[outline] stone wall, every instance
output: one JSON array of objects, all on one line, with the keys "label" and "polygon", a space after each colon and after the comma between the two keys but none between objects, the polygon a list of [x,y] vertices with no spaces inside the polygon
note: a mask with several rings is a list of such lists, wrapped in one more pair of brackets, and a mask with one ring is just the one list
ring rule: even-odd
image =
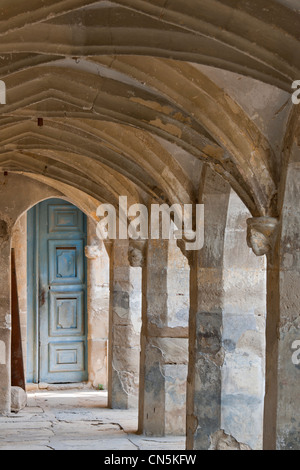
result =
[{"label": "stone wall", "polygon": [[224,259],[224,299],[223,322],[223,346],[225,355],[222,370],[222,428],[226,434],[232,436],[240,443],[246,444],[253,449],[262,449],[262,444],[265,367],[265,328],[266,306],[266,261],[264,257],[257,258],[246,243],[246,221],[250,216],[249,212],[235,193],[231,190],[225,234]]}]

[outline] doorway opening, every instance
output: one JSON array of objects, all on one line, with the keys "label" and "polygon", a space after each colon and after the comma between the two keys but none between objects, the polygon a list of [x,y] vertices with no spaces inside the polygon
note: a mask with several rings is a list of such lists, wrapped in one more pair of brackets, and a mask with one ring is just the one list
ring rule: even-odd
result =
[{"label": "doorway opening", "polygon": [[29,211],[27,217],[27,369],[27,383],[34,383],[61,384],[86,382],[88,378],[87,317],[87,267],[84,252],[87,240],[87,218],[77,207],[61,199],[51,199],[40,203]]}]

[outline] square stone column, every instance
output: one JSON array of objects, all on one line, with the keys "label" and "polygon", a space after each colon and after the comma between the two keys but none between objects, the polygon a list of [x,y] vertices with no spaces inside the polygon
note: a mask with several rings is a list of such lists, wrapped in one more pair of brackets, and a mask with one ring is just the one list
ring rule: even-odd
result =
[{"label": "square stone column", "polygon": [[206,177],[201,198],[204,208],[204,247],[200,250],[186,253],[190,264],[190,303],[189,338],[189,366],[187,392],[187,450],[207,450],[211,448],[215,436],[220,432],[222,423],[221,417],[222,401],[222,369],[224,358],[224,352],[222,342],[224,298],[223,269],[225,229],[230,191],[230,187],[217,176],[208,171]]},{"label": "square stone column", "polygon": [[213,435],[221,429],[222,369],[224,355],[222,347],[222,270],[215,267],[204,267],[203,262],[198,253],[194,253],[191,265],[191,282],[190,293],[191,297],[190,324],[190,348],[187,403],[187,450],[209,450]]},{"label": "square stone column", "polygon": [[22,345],[25,378],[27,375],[26,371],[27,369],[27,212],[24,215],[20,217],[15,225],[13,230],[11,247],[15,250],[15,258],[17,278],[18,294],[19,309],[21,329]]},{"label": "square stone column", "polygon": [[132,266],[142,266],[142,321],[141,344],[139,404],[139,432],[146,435],[157,436],[184,434],[185,430],[187,361],[188,355],[188,329],[179,327],[171,328],[168,323],[168,271],[169,241],[155,240],[130,242],[129,256]]},{"label": "square stone column", "polygon": [[103,241],[99,240],[96,234],[95,224],[90,220],[88,220],[88,244],[85,249],[85,253],[87,258],[87,288],[88,326],[88,364],[89,380],[95,388],[102,386],[107,390],[108,382],[108,372],[107,368],[109,313],[109,278],[110,274],[109,265],[109,257],[104,245]]},{"label": "square stone column", "polygon": [[8,227],[6,221],[0,219],[0,305],[0,414],[5,415],[9,414],[11,410],[11,258],[10,237]]},{"label": "square stone column", "polygon": [[300,155],[298,150],[298,159],[290,163],[287,172],[282,210],[280,219],[265,217],[249,220],[248,240],[257,256],[266,255],[268,259],[267,282],[267,317],[266,340],[266,388],[264,418],[264,450],[300,450],[300,395],[299,391],[300,377],[300,246],[299,238],[300,222],[299,194],[300,190]]},{"label": "square stone column", "polygon": [[111,243],[110,260],[110,310],[109,331],[108,404],[109,408],[118,409],[138,408],[139,367],[140,341],[140,328],[141,320],[140,303],[138,298],[141,294],[139,285],[138,274],[134,273],[129,264],[128,257],[128,240],[115,240]]},{"label": "square stone column", "polygon": [[[281,232],[278,280],[279,286],[279,312],[277,328],[277,347],[272,352],[271,348],[272,336],[268,339],[268,361],[269,377],[272,376],[272,370],[275,364],[273,353],[277,350],[277,401],[276,446],[277,450],[300,450],[300,316],[300,206],[299,202],[300,186],[300,150],[298,146],[298,156],[289,166],[287,173],[286,187],[281,220]],[[272,284],[273,277],[276,273],[276,267],[269,262],[271,270],[271,276],[268,280],[268,297],[270,304],[268,311],[270,323],[275,317],[273,307],[273,303],[276,298],[277,283]],[[267,384],[268,390],[276,385],[271,382]]]}]

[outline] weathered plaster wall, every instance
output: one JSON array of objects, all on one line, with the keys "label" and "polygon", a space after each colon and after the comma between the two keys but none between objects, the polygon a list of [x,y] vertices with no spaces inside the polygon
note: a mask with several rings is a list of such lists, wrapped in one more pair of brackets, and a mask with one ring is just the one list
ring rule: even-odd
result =
[{"label": "weathered plaster wall", "polygon": [[240,443],[246,444],[253,449],[262,449],[265,364],[265,328],[266,306],[266,261],[264,257],[257,258],[246,243],[246,221],[251,215],[235,193],[231,190],[225,234],[224,261],[224,299],[223,322],[223,346],[225,354],[224,363],[222,369],[222,429]]},{"label": "weathered plaster wall", "polygon": [[217,84],[240,105],[252,121],[257,125],[260,130],[268,139],[280,163],[281,157],[282,143],[289,114],[292,106],[291,95],[284,91],[249,77],[244,77],[239,74],[203,65],[195,65],[195,66],[213,80]]}]

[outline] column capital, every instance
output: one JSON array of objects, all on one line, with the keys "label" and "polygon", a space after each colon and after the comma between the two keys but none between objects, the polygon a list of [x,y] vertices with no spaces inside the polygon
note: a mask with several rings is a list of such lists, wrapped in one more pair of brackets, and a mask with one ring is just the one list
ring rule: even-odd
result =
[{"label": "column capital", "polygon": [[139,239],[141,240],[130,240],[129,242],[128,253],[128,257],[129,263],[131,267],[143,267],[145,266],[146,258],[146,252],[147,240],[143,240]]},{"label": "column capital", "polygon": [[97,259],[101,257],[102,251],[99,246],[93,245],[87,245],[85,248],[85,255],[87,259],[93,260]]},{"label": "column capital", "polygon": [[103,255],[104,245],[103,246],[103,241],[99,240],[93,240],[90,244],[85,246],[85,257],[91,260],[95,260],[99,258]]},{"label": "column capital", "polygon": [[256,256],[261,256],[269,254],[272,250],[274,246],[276,239],[277,232],[279,224],[279,220],[277,218],[269,217],[263,216],[265,217],[260,217],[248,219],[247,222],[248,227],[247,234],[247,242],[248,246],[252,249]]},{"label": "column capital", "polygon": [[112,241],[108,240],[93,240],[90,244],[85,246],[85,255],[87,259],[91,260],[95,260],[101,258],[104,254],[106,249],[108,256],[111,256]]}]

